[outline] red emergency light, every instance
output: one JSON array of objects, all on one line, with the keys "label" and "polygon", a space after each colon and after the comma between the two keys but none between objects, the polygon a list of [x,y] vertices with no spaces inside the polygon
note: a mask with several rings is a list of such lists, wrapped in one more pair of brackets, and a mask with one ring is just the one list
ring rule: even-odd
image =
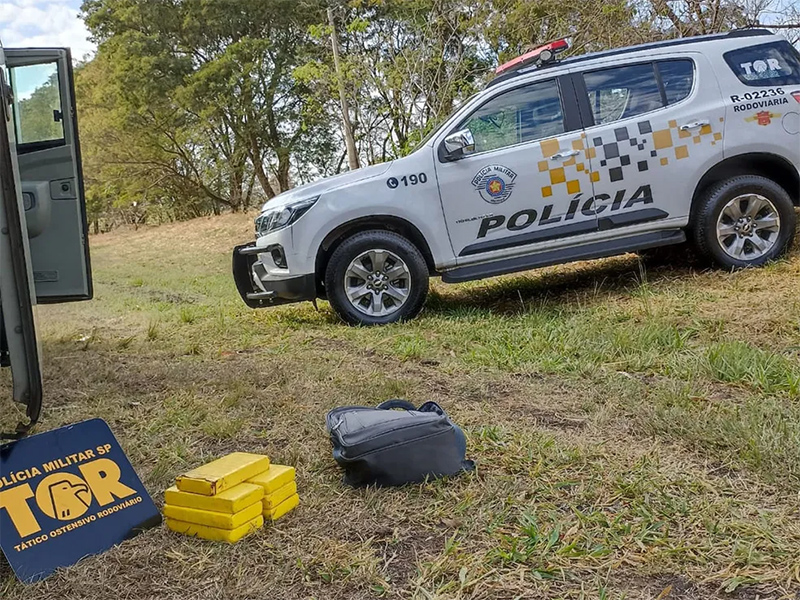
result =
[{"label": "red emergency light", "polygon": [[568,38],[564,38],[549,43],[528,52],[518,57],[499,66],[496,70],[497,75],[519,69],[531,63],[544,64],[552,60],[556,54],[569,48],[570,44]]}]

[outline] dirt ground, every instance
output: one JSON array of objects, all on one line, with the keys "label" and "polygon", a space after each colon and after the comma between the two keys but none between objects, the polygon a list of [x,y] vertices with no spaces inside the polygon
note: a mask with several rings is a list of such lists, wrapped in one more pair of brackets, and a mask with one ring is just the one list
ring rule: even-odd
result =
[{"label": "dirt ground", "polygon": [[[325,302],[251,312],[239,301],[230,274],[230,249],[252,237],[252,215],[233,215],[92,237],[96,298],[90,302],[38,308],[44,355],[46,400],[40,431],[97,416],[107,420],[158,505],[177,474],[233,450],[265,453],[278,463],[296,465],[301,505],[287,517],[232,546],[184,538],[160,527],[29,587],[16,582],[7,564],[0,562],[0,596],[11,600],[136,598],[315,599],[407,598],[432,599],[791,599],[800,591],[800,252],[765,268],[734,273],[707,270],[678,251],[643,261],[632,255],[453,286],[437,283],[423,315],[413,322],[381,328],[349,328],[340,323]],[[325,412],[342,404],[373,404],[392,397],[439,402],[468,433],[468,456],[479,464],[475,474],[406,488],[353,490],[343,487],[324,427]],[[2,373],[0,421],[7,428],[20,420],[20,410],[7,401],[8,373]]]}]

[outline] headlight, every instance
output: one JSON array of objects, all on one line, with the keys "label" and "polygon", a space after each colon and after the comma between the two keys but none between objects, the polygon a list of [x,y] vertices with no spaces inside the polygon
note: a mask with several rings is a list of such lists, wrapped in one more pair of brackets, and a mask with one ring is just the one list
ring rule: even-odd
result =
[{"label": "headlight", "polygon": [[317,201],[319,196],[299,201],[298,201],[277,209],[263,211],[255,220],[255,230],[257,238],[289,226],[295,222],[313,206]]}]

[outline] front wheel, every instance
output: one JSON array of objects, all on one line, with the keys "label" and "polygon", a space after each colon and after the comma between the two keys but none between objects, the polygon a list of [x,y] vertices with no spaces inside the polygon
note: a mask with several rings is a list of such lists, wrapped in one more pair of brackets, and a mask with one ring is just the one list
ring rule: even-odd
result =
[{"label": "front wheel", "polygon": [[415,245],[399,234],[381,230],[375,230],[358,233],[347,239],[335,250],[328,263],[325,275],[325,286],[328,299],[336,312],[345,322],[355,325],[382,325],[412,318],[420,312],[427,296],[429,284],[429,271],[424,258]]},{"label": "front wheel", "polygon": [[772,180],[760,176],[744,175],[731,178],[716,185],[703,194],[695,212],[693,223],[694,245],[700,254],[726,269],[735,269],[762,265],[780,256],[789,249],[795,234],[796,218],[793,203],[784,189]]}]

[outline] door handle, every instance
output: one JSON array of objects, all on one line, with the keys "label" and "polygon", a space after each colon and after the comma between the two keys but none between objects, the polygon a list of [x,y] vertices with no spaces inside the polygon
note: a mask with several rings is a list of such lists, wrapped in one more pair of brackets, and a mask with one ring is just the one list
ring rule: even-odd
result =
[{"label": "door handle", "polygon": [[710,124],[708,120],[701,120],[697,121],[682,125],[678,128],[682,131],[687,131],[707,126]]},{"label": "door handle", "polygon": [[561,160],[578,155],[580,151],[576,150],[569,151],[563,151],[552,155],[550,160]]}]

